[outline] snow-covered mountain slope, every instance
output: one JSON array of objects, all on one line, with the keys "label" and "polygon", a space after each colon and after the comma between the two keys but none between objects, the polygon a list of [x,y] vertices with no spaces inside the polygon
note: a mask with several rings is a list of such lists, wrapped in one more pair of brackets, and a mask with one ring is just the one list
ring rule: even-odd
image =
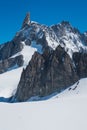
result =
[{"label": "snow-covered mountain slope", "polygon": [[19,52],[14,55],[13,55],[9,58],[14,58],[21,55],[23,56],[23,62],[24,60],[23,67],[26,67],[31,59],[33,54],[34,54],[35,51],[37,51],[37,48],[30,46],[26,45],[25,42],[22,41],[21,44],[23,44],[23,49]]},{"label": "snow-covered mountain slope", "polygon": [[86,86],[87,82],[87,78],[84,78],[80,80],[73,85],[69,87],[63,91],[59,93],[56,92],[50,95],[44,97],[40,97],[36,96],[35,97],[31,97],[28,101],[37,101],[50,100],[58,98],[58,99],[73,98],[78,98],[83,97],[83,98],[87,97],[87,87]]},{"label": "snow-covered mountain slope", "polygon": [[79,97],[77,98],[81,97],[85,97],[83,98],[87,97],[87,85],[86,87],[87,83],[87,78],[84,78],[80,80],[72,86],[71,86],[67,89],[65,90],[61,93],[54,97],[53,96],[53,98],[57,97],[55,98],[69,98],[67,97],[71,98],[73,97],[74,98]]},{"label": "snow-covered mountain slope", "polygon": [[[80,82],[79,86],[78,84],[78,91],[80,92],[78,96],[72,96],[72,92],[69,94],[69,91],[66,91],[66,93],[61,95],[61,97],[59,98],[57,97],[46,101],[34,102],[21,103],[13,104],[8,104],[0,103],[0,123],[1,121],[0,128],[2,130],[30,130],[28,129],[35,130],[57,130],[87,130],[87,88],[85,83],[87,83],[87,79],[83,79]],[[63,96],[68,94],[70,95],[67,97],[69,98],[64,98]],[[80,93],[85,94],[85,96],[81,96]],[[85,90],[83,92],[79,91],[81,90]],[[76,94],[76,90],[74,90]]]},{"label": "snow-covered mountain slope", "polygon": [[19,83],[20,78],[23,68],[24,67],[20,67],[20,68],[15,69],[11,71],[5,72],[7,73],[0,74],[0,97],[8,98],[14,95],[16,91],[18,83]]},{"label": "snow-covered mountain slope", "polygon": [[23,55],[23,58],[24,62],[22,67],[14,66],[13,67],[8,69],[8,71],[2,74],[0,74],[0,97],[8,98],[14,95],[16,91],[18,84],[20,80],[21,74],[23,70],[24,69],[25,69],[32,57],[32,55],[33,55],[35,51],[36,51],[38,50],[34,48],[27,45],[26,46],[24,42],[22,42],[23,46],[23,49],[19,52],[9,58],[9,59],[14,58],[18,56]]}]

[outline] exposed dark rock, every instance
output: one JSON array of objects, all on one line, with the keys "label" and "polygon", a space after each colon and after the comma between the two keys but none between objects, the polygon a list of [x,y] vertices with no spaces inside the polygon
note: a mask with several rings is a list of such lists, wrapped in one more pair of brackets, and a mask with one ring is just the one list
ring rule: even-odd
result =
[{"label": "exposed dark rock", "polygon": [[22,66],[24,61],[23,60],[23,56],[21,55],[19,56],[18,56],[14,58],[12,58],[6,59],[1,62],[0,63],[0,73],[3,73],[12,69],[18,68],[18,67]]},{"label": "exposed dark rock", "polygon": [[65,89],[69,86],[76,82],[78,79],[78,77],[73,66],[72,62],[70,58],[64,50],[64,49],[59,46],[55,51],[51,52],[49,50],[48,57],[48,58],[45,57],[36,52],[33,56],[32,59],[26,69],[24,70],[23,71],[20,82],[19,83],[16,95],[16,99],[19,101],[25,101],[29,99],[30,97],[34,96],[38,96],[43,97],[41,96],[46,96],[53,93],[54,92],[60,92]]},{"label": "exposed dark rock", "polygon": [[2,45],[1,44],[0,51],[0,73],[3,73],[9,70],[22,66],[24,61],[23,60],[23,56],[22,55],[16,56],[18,57],[11,58],[11,56],[12,56],[19,52],[23,49],[23,44],[21,42],[20,43],[18,39],[14,39],[10,42],[8,42]]},{"label": "exposed dark rock", "polygon": [[87,46],[87,32],[86,32],[80,36],[83,36],[81,37],[84,44],[85,45]]},{"label": "exposed dark rock", "polygon": [[75,64],[77,73],[79,77],[79,78],[83,78],[87,77],[87,53],[74,53],[73,55],[73,59]]},{"label": "exposed dark rock", "polygon": [[13,41],[5,43],[4,45],[0,50],[0,60],[4,60],[7,59],[13,55],[19,52],[23,49],[23,45],[19,42],[16,41],[18,40],[14,41]]},{"label": "exposed dark rock", "polygon": [[26,25],[29,25],[30,21],[30,13],[27,13],[27,14],[23,22],[22,28],[26,27]]}]

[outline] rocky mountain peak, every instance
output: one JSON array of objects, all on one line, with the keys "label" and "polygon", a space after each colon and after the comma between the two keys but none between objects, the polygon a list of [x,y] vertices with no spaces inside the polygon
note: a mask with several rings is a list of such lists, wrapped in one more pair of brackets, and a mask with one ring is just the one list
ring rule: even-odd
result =
[{"label": "rocky mountain peak", "polygon": [[66,26],[70,26],[72,25],[68,22],[70,21],[63,21],[62,20],[61,25]]},{"label": "rocky mountain peak", "polygon": [[27,100],[33,96],[46,96],[53,93],[54,92],[60,92],[68,87],[80,79],[80,78],[87,77],[87,47],[87,33],[83,34],[82,34],[76,29],[68,22],[67,21],[63,21],[59,24],[54,25],[49,27],[50,26],[43,25],[36,22],[30,21],[30,13],[27,13],[27,14],[23,22],[22,28],[16,34],[12,41],[9,42],[0,47],[0,73],[4,73],[8,71],[10,71],[14,69],[19,69],[19,67],[25,68],[23,69],[25,70],[21,73],[19,78],[20,80],[19,84],[17,84],[16,89],[17,87],[16,98],[19,101],[23,101]]},{"label": "rocky mountain peak", "polygon": [[87,37],[87,31],[83,33],[85,34],[84,35]]},{"label": "rocky mountain peak", "polygon": [[24,21],[23,22],[22,28],[23,28],[27,25],[30,25],[30,13],[28,12],[25,17]]}]

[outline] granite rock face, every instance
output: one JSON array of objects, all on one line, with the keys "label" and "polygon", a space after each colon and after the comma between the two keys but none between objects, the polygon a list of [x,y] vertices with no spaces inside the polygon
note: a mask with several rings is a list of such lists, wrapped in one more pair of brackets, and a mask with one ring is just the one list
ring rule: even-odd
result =
[{"label": "granite rock face", "polygon": [[15,54],[19,52],[23,49],[23,46],[20,41],[19,43],[17,39],[15,40],[10,41],[12,42],[8,42],[2,45],[4,46],[0,48],[0,60],[2,61],[9,58]]},{"label": "granite rock face", "polygon": [[87,77],[87,53],[83,53],[85,52],[81,53],[75,53],[73,54],[73,58],[76,68],[77,73],[79,77],[79,78],[83,78]]},{"label": "granite rock face", "polygon": [[21,43],[17,44],[17,42],[11,41],[12,42],[8,42],[2,45],[4,46],[0,48],[0,73],[3,73],[7,71],[12,69],[13,67],[13,69],[19,67],[21,67],[22,66],[24,61],[23,60],[23,56],[21,55],[17,56],[13,58],[11,57],[13,56],[22,50],[23,46]]},{"label": "granite rock face", "polygon": [[30,24],[30,13],[27,13],[25,18],[23,22],[22,28],[23,28]]},{"label": "granite rock face", "polygon": [[0,74],[5,72],[8,71],[12,71],[10,70],[15,69],[22,66],[23,64],[23,56],[21,55],[19,56],[18,56],[14,58],[6,59],[1,62],[0,63]]},{"label": "granite rock face", "polygon": [[29,64],[25,70],[24,69],[18,86],[18,87],[16,95],[16,99],[19,101],[25,101],[29,99],[30,97],[34,96],[38,96],[43,97],[41,96],[46,96],[53,93],[54,92],[60,92],[65,89],[69,86],[75,83],[79,78],[76,72],[75,73],[75,68],[74,68],[71,60],[69,56],[64,50],[64,49],[59,46],[58,46],[55,51],[48,51],[48,57],[45,56],[45,54],[42,55],[36,52],[33,56]]}]

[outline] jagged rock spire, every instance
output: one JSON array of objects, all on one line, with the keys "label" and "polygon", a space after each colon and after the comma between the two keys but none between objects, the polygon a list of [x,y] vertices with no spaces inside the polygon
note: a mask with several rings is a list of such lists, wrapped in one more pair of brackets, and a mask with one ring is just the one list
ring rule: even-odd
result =
[{"label": "jagged rock spire", "polygon": [[67,26],[71,26],[71,25],[68,21],[64,21],[64,19],[61,23],[62,25],[66,27]]},{"label": "jagged rock spire", "polygon": [[25,26],[30,24],[30,13],[29,12],[27,13],[22,25],[22,28],[26,27]]}]

